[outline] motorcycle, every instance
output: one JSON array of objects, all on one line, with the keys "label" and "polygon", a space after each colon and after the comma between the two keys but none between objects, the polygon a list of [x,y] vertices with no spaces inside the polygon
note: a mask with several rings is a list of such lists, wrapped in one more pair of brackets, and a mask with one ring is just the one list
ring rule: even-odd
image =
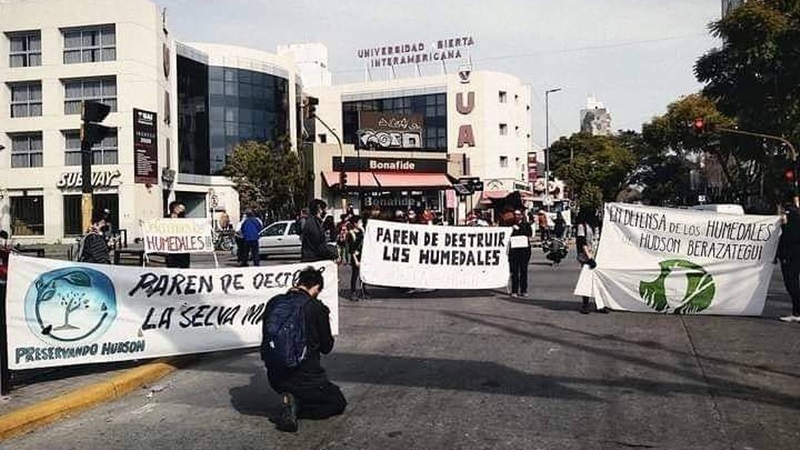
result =
[{"label": "motorcycle", "polygon": [[559,265],[562,260],[568,255],[568,245],[564,240],[555,237],[551,237],[542,242],[542,247],[547,259],[551,261],[553,265]]}]

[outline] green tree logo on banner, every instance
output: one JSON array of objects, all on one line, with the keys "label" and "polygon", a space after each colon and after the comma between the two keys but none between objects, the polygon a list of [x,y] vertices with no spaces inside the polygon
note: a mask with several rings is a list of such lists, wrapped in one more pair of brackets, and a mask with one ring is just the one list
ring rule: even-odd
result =
[{"label": "green tree logo on banner", "polygon": [[[671,259],[659,262],[660,270],[660,276],[652,281],[642,281],[639,285],[639,293],[643,301],[658,312],[681,314],[693,314],[707,309],[712,303],[716,290],[713,278],[703,267],[689,261],[677,259]],[[685,290],[682,295],[674,295],[674,289],[667,289],[668,285],[675,285],[674,281],[684,282],[681,280],[675,280],[675,277],[685,277]]]}]

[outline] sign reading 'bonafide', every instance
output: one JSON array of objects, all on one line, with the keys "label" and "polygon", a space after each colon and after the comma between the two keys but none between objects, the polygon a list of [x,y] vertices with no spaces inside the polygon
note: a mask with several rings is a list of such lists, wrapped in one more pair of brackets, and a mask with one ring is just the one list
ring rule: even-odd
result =
[{"label": "sign reading 'bonafide'", "polygon": [[[267,302],[275,295],[286,292],[293,284],[296,274],[310,264],[294,264],[245,268],[213,269],[171,269],[97,265],[19,256],[11,254],[7,299],[9,368],[18,370],[45,367],[151,358],[258,346],[261,342],[262,322]],[[325,288],[318,298],[330,309],[331,330],[336,335],[338,331],[337,269],[331,261],[311,264],[322,271]]]},{"label": "sign reading 'bonafide'", "polygon": [[779,217],[720,214],[715,212],[674,209],[612,203],[606,206],[594,280],[594,293],[600,302],[615,309],[687,314],[761,315],[773,268],[772,263],[780,236]]},{"label": "sign reading 'bonafide'", "polygon": [[214,248],[211,228],[206,219],[171,218],[143,220],[142,224],[144,237],[145,253],[198,253],[213,252]]},{"label": "sign reading 'bonafide'", "polygon": [[364,244],[361,277],[365,283],[386,286],[443,289],[485,289],[502,287],[507,284],[509,270],[507,252],[511,228],[484,228],[433,226],[387,222],[373,220],[368,223]]}]

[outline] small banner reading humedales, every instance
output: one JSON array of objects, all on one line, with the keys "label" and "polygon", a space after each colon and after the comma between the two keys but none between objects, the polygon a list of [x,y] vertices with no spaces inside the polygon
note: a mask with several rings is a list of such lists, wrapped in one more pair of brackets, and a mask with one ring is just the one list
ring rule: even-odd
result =
[{"label": "small banner reading humedales", "polygon": [[508,249],[511,228],[491,228],[436,226],[396,223],[373,220],[368,222],[364,242],[361,269],[361,278],[365,283],[382,286],[439,289],[487,289],[507,286],[509,274]]},{"label": "small banner reading humedales", "polygon": [[688,314],[757,315],[762,313],[774,265],[772,263],[780,236],[780,218],[776,216],[733,215],[712,212],[612,203],[606,205],[592,291],[599,303],[620,310]]},{"label": "small banner reading humedales", "polygon": [[[85,264],[12,255],[8,279],[7,311],[9,368],[17,370],[35,368],[139,359],[244,348],[257,346],[261,343],[262,319],[268,301],[275,295],[286,292],[292,285],[296,273],[309,264],[297,264],[227,269],[164,269]],[[331,261],[310,264],[323,270],[325,286],[319,298],[329,308],[332,333],[338,334],[338,278],[336,266]]]},{"label": "small banner reading humedales", "polygon": [[159,219],[142,220],[142,228],[144,237],[145,253],[206,253],[214,251],[214,247],[211,227],[207,219],[173,218],[163,218]]}]

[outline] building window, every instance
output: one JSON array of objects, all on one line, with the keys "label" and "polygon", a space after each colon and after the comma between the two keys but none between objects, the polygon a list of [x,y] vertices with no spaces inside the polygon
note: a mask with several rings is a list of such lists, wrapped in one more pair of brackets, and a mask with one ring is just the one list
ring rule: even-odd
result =
[{"label": "building window", "polygon": [[41,66],[41,38],[40,31],[27,31],[6,34],[9,40],[9,67],[20,67]]},{"label": "building window", "polygon": [[62,31],[64,39],[64,64],[70,64],[109,61],[114,61],[116,58],[116,44],[115,29],[114,25],[109,25],[105,26],[71,29],[66,29]]},{"label": "building window", "polygon": [[12,155],[11,168],[18,168],[43,167],[43,141],[41,132],[35,132],[33,133],[27,133],[11,134],[10,136],[12,143],[11,153]]},{"label": "building window", "polygon": [[505,91],[499,91],[499,102],[502,103],[507,103],[507,92]]},{"label": "building window", "polygon": [[[118,154],[117,129],[112,129],[108,135],[100,143],[96,144],[92,147],[92,165],[114,164],[118,164]],[[75,130],[63,131],[65,143],[65,165],[70,166],[81,166],[81,147],[79,131]]]},{"label": "building window", "polygon": [[117,90],[115,77],[66,80],[63,81],[65,92],[65,114],[79,114],[81,110],[81,103],[85,100],[95,100],[110,106],[112,112],[116,112],[117,108]]},{"label": "building window", "polygon": [[[82,235],[82,208],[81,195],[63,195],[63,233],[65,237],[76,237]],[[113,230],[119,230],[119,207],[118,194],[93,194],[93,206],[95,210],[100,211],[107,209],[110,211],[110,225]]]},{"label": "building window", "polygon": [[517,94],[514,95],[515,103],[518,103],[519,101],[519,95]]},{"label": "building window", "polygon": [[40,236],[44,234],[44,207],[43,196],[37,195],[35,196],[15,196],[10,198],[12,235],[19,236]]},{"label": "building window", "polygon": [[502,124],[499,124],[499,134],[504,136],[508,134],[508,125],[504,123],[500,123]]},{"label": "building window", "polygon": [[501,156],[499,157],[500,167],[503,168],[508,168],[508,157],[506,156]]},{"label": "building window", "polygon": [[37,117],[42,115],[42,93],[41,82],[14,83],[8,84],[11,94],[11,118],[28,117]]},{"label": "building window", "polygon": [[327,135],[323,133],[318,135],[319,139],[319,142],[323,144],[327,143]]},{"label": "building window", "polygon": [[518,138],[521,134],[520,132],[520,128],[519,126],[515,126],[515,133]]}]

